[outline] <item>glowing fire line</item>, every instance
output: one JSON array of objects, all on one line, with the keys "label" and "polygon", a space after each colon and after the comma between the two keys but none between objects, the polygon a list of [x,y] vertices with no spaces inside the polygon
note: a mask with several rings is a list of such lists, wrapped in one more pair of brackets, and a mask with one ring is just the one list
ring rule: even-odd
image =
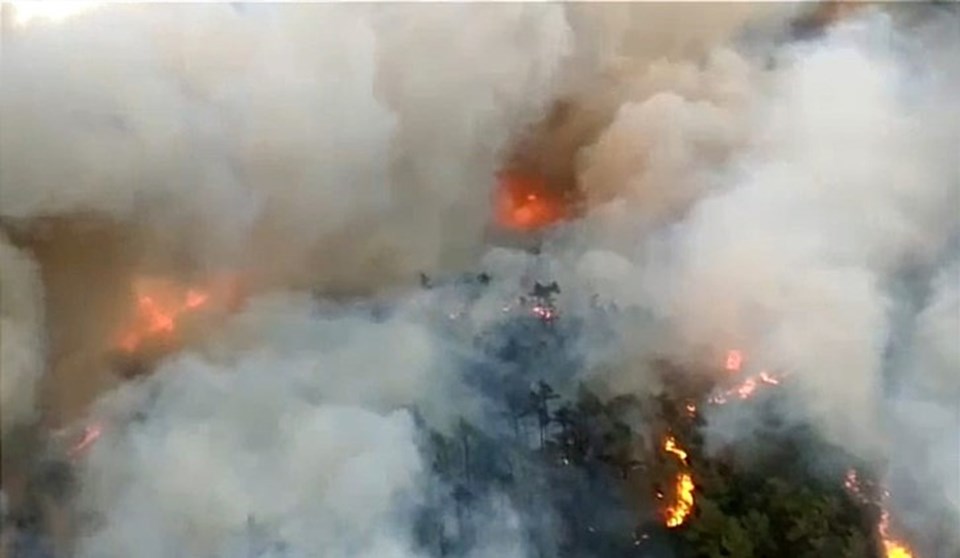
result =
[{"label": "glowing fire line", "polygon": [[[721,405],[727,403],[729,399],[735,397],[741,400],[747,399],[753,396],[761,385],[775,386],[780,384],[780,378],[762,370],[759,374],[749,377],[738,385],[712,396],[707,400],[711,403]],[[877,531],[883,547],[885,558],[914,558],[913,552],[902,542],[893,538],[890,532],[890,514],[885,502],[889,496],[888,492],[884,490],[882,499],[878,504],[881,510],[881,519],[877,527]],[[852,469],[847,472],[844,482],[844,486],[851,495],[863,504],[869,503],[869,499],[862,489],[856,470]],[[744,359],[742,352],[736,349],[732,349],[727,352],[725,363],[725,370],[739,374]],[[669,437],[665,449],[669,452],[676,442]],[[685,451],[681,459],[685,462]],[[691,484],[691,503],[692,507],[692,482]]]},{"label": "glowing fire line", "polygon": [[688,456],[687,452],[678,446],[674,437],[669,435],[664,442],[664,451],[677,456],[684,465],[686,465]]},{"label": "glowing fire line", "polygon": [[[683,524],[692,512],[694,505],[694,495],[695,487],[692,476],[688,471],[682,471],[677,475],[675,483],[676,501],[664,509],[665,525],[669,528],[675,528]],[[677,442],[673,436],[669,436],[665,439],[663,447],[664,451],[677,457],[685,468],[688,464],[688,454]]]},{"label": "glowing fire line", "polygon": [[[737,385],[709,396],[707,401],[712,404],[721,405],[725,404],[732,399],[746,400],[754,396],[759,388],[765,385],[774,386],[781,384],[781,378],[766,371],[762,371],[757,374],[749,376]],[[725,370],[733,374],[740,374],[745,358],[742,351],[738,349],[729,349],[726,354],[724,365]]]},{"label": "glowing fire line", "polygon": [[763,371],[756,375],[749,377],[739,384],[731,388],[710,396],[708,400],[712,404],[722,405],[734,398],[744,400],[751,398],[762,385],[775,386],[781,383],[780,379],[765,371]]},{"label": "glowing fire line", "polygon": [[[889,491],[883,490],[880,502],[874,502],[881,509],[881,519],[877,526],[877,533],[883,547],[885,558],[914,558],[913,552],[902,542],[893,538],[890,532],[890,513],[886,506],[886,501],[889,497]],[[847,473],[844,481],[844,485],[850,495],[863,504],[870,503],[870,498],[864,493],[856,469],[850,469]]]},{"label": "glowing fire line", "polygon": [[892,538],[889,532],[890,515],[888,510],[883,509],[881,515],[881,520],[878,526],[878,531],[883,545],[886,558],[913,558],[913,554],[908,547],[899,541]]}]

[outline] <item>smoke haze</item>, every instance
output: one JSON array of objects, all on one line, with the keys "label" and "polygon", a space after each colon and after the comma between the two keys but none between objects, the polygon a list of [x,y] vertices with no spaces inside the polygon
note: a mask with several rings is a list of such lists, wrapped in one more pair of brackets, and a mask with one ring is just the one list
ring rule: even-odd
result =
[{"label": "smoke haze", "polygon": [[[792,404],[781,410],[791,421],[813,423],[828,440],[889,471],[894,502],[919,538],[931,519],[960,513],[960,253],[960,170],[955,159],[960,139],[960,26],[953,6],[863,9],[802,40],[787,25],[804,8],[790,5],[239,5],[103,5],[60,23],[5,24],[0,84],[0,296],[3,435],[39,420],[56,427],[100,422],[105,431],[80,466],[74,514],[98,517],[65,537],[76,556],[432,556],[415,535],[419,510],[435,507],[448,531],[458,510],[425,455],[425,428],[451,433],[465,418],[495,441],[501,430],[494,398],[467,365],[480,357],[471,335],[500,320],[512,294],[536,281],[559,280],[565,311],[587,324],[575,350],[587,371],[568,373],[561,363],[545,372],[566,393],[584,380],[609,396],[658,392],[650,362],[662,357],[694,371],[715,366],[731,346],[747,354],[746,366],[790,375]],[[121,382],[102,353],[134,301],[133,278],[161,274],[191,284],[225,272],[240,278],[247,300],[243,309],[189,335],[186,349],[164,357],[148,378]],[[576,194],[582,216],[544,232],[539,254],[492,245],[490,227],[497,172],[508,166],[541,173],[553,188]],[[493,493],[474,520],[473,544],[456,552],[465,556],[536,556],[522,504]],[[419,272],[433,276],[476,269],[494,276],[490,289],[478,297],[457,286],[412,293]],[[643,315],[619,320],[607,336],[582,302],[594,295]],[[709,424],[716,445],[751,438],[751,418]],[[437,319],[470,300],[458,327]],[[927,501],[896,497],[913,486],[932,494]]]}]

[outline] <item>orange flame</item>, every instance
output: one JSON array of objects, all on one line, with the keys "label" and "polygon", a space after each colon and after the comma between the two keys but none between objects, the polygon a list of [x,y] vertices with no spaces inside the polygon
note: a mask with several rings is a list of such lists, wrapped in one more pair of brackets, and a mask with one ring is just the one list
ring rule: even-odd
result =
[{"label": "orange flame", "polygon": [[886,558],[913,558],[913,554],[910,549],[898,541],[888,538],[888,536],[881,534],[882,543],[883,545]]},{"label": "orange flame", "polygon": [[664,451],[677,456],[685,466],[687,463],[687,452],[680,447],[673,436],[669,436],[665,439],[664,446]]},{"label": "orange flame", "polygon": [[[744,400],[748,399],[755,395],[759,387],[763,385],[775,386],[780,384],[780,378],[766,371],[762,371],[758,374],[749,376],[738,385],[709,397],[708,401],[713,404],[723,405],[733,398]],[[737,373],[741,372],[744,359],[743,353],[737,349],[729,349],[725,361],[725,369],[730,372]]]},{"label": "orange flame", "polygon": [[694,503],[694,484],[691,475],[687,473],[681,473],[676,480],[677,502],[666,509],[666,519],[665,523],[668,528],[674,528],[683,524],[692,511]]},{"label": "orange flame", "polygon": [[142,280],[135,284],[134,289],[137,300],[137,314],[132,325],[120,336],[119,347],[128,352],[133,352],[148,338],[167,337],[174,333],[177,322],[184,313],[201,307],[210,299],[208,294],[191,289],[181,296],[174,287]]},{"label": "orange flame", "polygon": [[[760,385],[768,385],[775,386],[780,384],[780,378],[762,370],[759,374],[749,377],[737,386],[710,397],[709,402],[716,404],[725,404],[729,397],[735,396],[742,400],[752,397]],[[877,531],[883,546],[885,558],[914,558],[912,551],[903,543],[890,536],[890,514],[884,502],[889,497],[889,493],[884,491],[882,501],[878,504],[881,509],[881,520],[877,527]],[[849,469],[844,480],[844,486],[850,494],[862,503],[868,503],[869,499],[863,490],[856,469]],[[743,361],[742,352],[732,348],[727,354],[725,365],[726,371],[739,372]],[[671,436],[665,443],[665,451],[675,453],[675,440]],[[678,483],[678,510],[683,503],[683,494]],[[679,449],[678,457],[686,464],[686,453]],[[692,481],[690,487],[690,508],[692,508]],[[669,522],[672,516],[668,515],[668,526],[671,526]],[[668,508],[668,514],[675,508]],[[684,514],[678,524],[683,522]]]},{"label": "orange flame", "polygon": [[569,213],[562,197],[549,189],[545,180],[541,177],[508,173],[498,176],[498,188],[496,200],[496,220],[499,225],[508,229],[526,231],[538,229],[555,223],[567,218]]},{"label": "orange flame", "polygon": [[171,342],[179,323],[185,315],[210,305],[214,300],[213,292],[217,295],[216,299],[233,309],[240,294],[236,280],[230,278],[210,285],[204,289],[190,287],[186,288],[170,281],[140,277],[133,285],[134,295],[136,299],[136,312],[129,325],[118,334],[117,346],[124,351],[131,353],[139,349],[145,342],[159,340],[165,343]]},{"label": "orange flame", "polygon": [[[890,532],[890,513],[885,502],[889,497],[889,492],[883,490],[881,501],[877,503],[881,510],[881,519],[876,529],[883,547],[885,558],[914,558],[914,554],[904,543],[893,538]],[[851,469],[847,472],[844,482],[844,486],[852,496],[862,503],[868,503],[870,500],[862,489],[856,469]]]},{"label": "orange flame", "polygon": [[728,402],[732,398],[743,400],[753,397],[762,385],[775,386],[780,384],[780,379],[764,370],[757,375],[749,377],[739,384],[729,389],[713,395],[709,397],[708,402],[715,404],[722,405]]},{"label": "orange flame", "polygon": [[[913,552],[903,543],[893,538],[890,532],[890,513],[884,506],[881,513],[881,520],[878,526],[878,531],[884,550],[886,558],[913,558]],[[889,494],[885,493],[885,497]]]},{"label": "orange flame", "polygon": [[[665,524],[668,528],[674,528],[682,525],[693,511],[695,486],[690,472],[682,471],[677,476],[675,483],[676,501],[664,510]],[[688,454],[677,442],[673,436],[668,436],[664,442],[664,451],[677,457],[684,466],[688,465]],[[662,499],[662,494],[658,493],[658,497]]]}]

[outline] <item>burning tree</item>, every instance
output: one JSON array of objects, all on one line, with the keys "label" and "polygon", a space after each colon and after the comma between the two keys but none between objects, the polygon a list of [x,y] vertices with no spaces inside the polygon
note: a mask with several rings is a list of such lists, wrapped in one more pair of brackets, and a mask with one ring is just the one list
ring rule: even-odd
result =
[{"label": "burning tree", "polygon": [[[488,416],[476,423],[464,419],[452,433],[427,432],[426,452],[442,485],[431,490],[420,512],[416,536],[423,547],[436,556],[455,556],[474,546],[490,506],[509,506],[519,514],[530,543],[544,556],[643,556],[652,549],[669,547],[682,557],[834,556],[856,558],[912,558],[906,545],[892,538],[890,516],[878,491],[850,479],[851,460],[841,448],[829,446],[809,428],[786,426],[776,415],[774,402],[789,389],[789,375],[751,370],[745,354],[738,350],[727,351],[716,376],[690,375],[666,361],[656,362],[665,390],[659,395],[601,398],[586,385],[572,383],[584,366],[572,349],[581,330],[577,316],[563,314],[558,304],[559,284],[540,282],[508,304],[503,318],[469,339],[483,357],[463,364],[467,381],[487,397]],[[736,444],[709,454],[702,431],[704,409],[747,406],[764,415],[764,428],[749,446]],[[117,339],[125,340],[136,331],[143,339],[166,338],[169,329],[207,301],[186,288],[167,298],[161,314],[150,304],[140,304],[136,322]],[[80,462],[107,426],[93,422],[67,444],[66,459]],[[457,284],[471,287],[454,319],[469,314],[470,307],[496,280],[482,273]],[[831,470],[804,459],[804,455],[835,455]],[[423,288],[442,288],[424,276]],[[154,292],[139,292],[140,301]]]},{"label": "burning tree", "polygon": [[[431,448],[435,467],[451,488],[433,504],[453,506],[459,526],[454,532],[437,527],[437,512],[424,512],[423,542],[445,556],[467,547],[473,525],[493,495],[505,495],[522,516],[530,538],[542,554],[560,556],[641,556],[653,549],[670,546],[683,557],[821,556],[901,558],[878,537],[879,508],[852,497],[843,487],[843,475],[852,459],[840,448],[827,445],[811,428],[788,426],[776,416],[776,400],[785,396],[787,375],[764,371],[750,373],[744,353],[731,350],[722,362],[722,382],[684,373],[666,361],[658,364],[666,390],[660,396],[601,399],[586,385],[571,387],[563,382],[579,375],[562,371],[583,365],[568,351],[579,332],[573,316],[563,316],[554,299],[560,287],[538,283],[478,345],[491,357],[479,364],[474,379],[508,421],[509,438],[485,425],[463,422],[455,437],[432,433]],[[707,453],[702,432],[704,408],[743,404],[769,416],[755,443],[731,446],[718,453]],[[836,467],[827,471],[804,455],[832,455]],[[550,307],[549,314],[530,309]]]}]

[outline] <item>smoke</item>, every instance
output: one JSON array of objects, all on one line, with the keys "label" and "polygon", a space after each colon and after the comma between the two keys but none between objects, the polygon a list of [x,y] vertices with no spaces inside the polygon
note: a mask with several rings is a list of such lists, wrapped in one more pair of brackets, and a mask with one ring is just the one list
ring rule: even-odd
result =
[{"label": "smoke", "polygon": [[[931,278],[925,302],[914,317],[912,332],[899,356],[896,367],[895,386],[890,396],[890,411],[886,421],[889,425],[891,442],[895,449],[889,453],[890,476],[894,494],[904,496],[895,499],[898,513],[904,517],[913,532],[921,533],[926,540],[935,540],[937,529],[941,529],[950,538],[942,545],[947,553],[960,551],[960,535],[956,528],[956,520],[960,515],[960,420],[960,357],[957,340],[960,331],[959,264],[955,257]],[[922,495],[931,485],[937,489],[918,497],[918,486]]]},{"label": "smoke", "polygon": [[[727,348],[743,349],[749,368],[790,374],[792,403],[783,413],[818,427],[829,440],[907,477],[905,483],[956,491],[956,404],[959,376],[956,262],[958,226],[958,121],[955,10],[941,19],[872,11],[798,43],[782,24],[796,7],[638,4],[634,6],[482,5],[419,6],[287,5],[107,6],[63,22],[7,29],[0,85],[0,219],[22,249],[0,241],[3,282],[3,428],[32,419],[35,385],[45,368],[45,332],[56,332],[50,392],[70,392],[78,401],[54,398],[51,413],[69,420],[89,410],[105,431],[81,466],[76,510],[99,518],[70,537],[77,556],[428,556],[417,518],[427,510],[463,545],[451,552],[469,556],[532,556],[557,512],[496,492],[483,494],[469,522],[425,449],[425,432],[453,433],[466,418],[490,444],[506,445],[502,410],[530,378],[512,378],[508,367],[486,363],[479,333],[499,324],[514,295],[537,281],[560,280],[564,310],[584,331],[540,374],[566,395],[583,379],[605,395],[654,393],[661,388],[650,362],[662,357],[695,370],[713,366]],[[124,309],[132,307],[132,277],[154,273],[189,282],[221,271],[239,275],[254,295],[244,310],[191,340],[191,348],[164,359],[149,378],[119,385],[101,354]],[[508,165],[533,168],[583,199],[586,216],[548,233],[539,256],[489,246],[487,232],[495,174]],[[459,285],[413,295],[405,290],[420,271],[433,275],[481,266],[496,278],[480,296]],[[913,272],[930,294],[900,328],[901,278]],[[594,294],[633,312],[599,323],[585,302]],[[722,441],[749,438],[755,416],[707,430]],[[959,502],[948,494],[942,501],[902,505],[922,521]],[[908,439],[929,457],[925,468],[907,467],[894,445]],[[891,390],[891,374],[906,388]]]},{"label": "smoke", "polygon": [[[781,411],[801,422],[813,422],[830,441],[876,463],[889,458],[925,491],[946,489],[952,495],[918,504],[927,520],[938,518],[944,502],[955,510],[958,425],[954,389],[960,374],[957,358],[956,267],[945,267],[933,283],[929,303],[917,317],[912,359],[891,358],[891,347],[904,343],[896,310],[905,302],[897,285],[905,275],[917,275],[956,255],[960,182],[955,155],[960,136],[957,99],[949,93],[958,83],[956,12],[943,8],[940,21],[907,14],[873,12],[835,26],[820,38],[780,48],[771,65],[737,70],[739,62],[703,67],[697,75],[712,76],[722,67],[734,78],[722,97],[701,84],[692,95],[681,88],[621,107],[614,122],[585,153],[580,178],[586,188],[614,187],[619,197],[595,209],[583,229],[600,241],[581,258],[581,272],[625,301],[647,308],[666,327],[671,341],[657,345],[656,352],[672,351],[679,362],[696,355],[717,364],[726,348],[743,349],[749,370],[789,374],[797,402]],[[716,425],[712,433],[725,440],[749,438],[758,416]],[[895,382],[923,385],[921,401],[909,402],[891,388]],[[611,385],[637,389],[635,366],[623,368],[630,378],[611,377]],[[914,449],[929,457],[928,467],[916,467],[916,454],[897,446],[911,435]]]},{"label": "smoke", "polygon": [[[457,398],[455,360],[439,355],[440,341],[414,311],[400,308],[393,315],[375,321],[357,307],[322,305],[303,295],[273,295],[251,301],[247,310],[236,316],[199,350],[168,360],[144,383],[126,385],[100,402],[94,414],[107,429],[83,464],[78,507],[101,513],[102,526],[78,541],[77,556],[179,555],[239,556],[253,548],[283,556],[342,555],[369,556],[429,556],[414,536],[418,509],[433,504],[426,495],[445,490],[423,459],[418,419],[448,430],[454,417],[469,416],[469,400]],[[479,542],[468,554],[522,556],[525,543],[508,500],[478,511]]]},{"label": "smoke", "polygon": [[[717,47],[735,39],[747,29],[763,29],[762,36],[775,36],[797,10],[796,6],[765,4],[711,5],[678,3],[667,5],[635,3],[601,6],[573,5],[568,8],[568,18],[576,39],[576,48],[566,65],[555,105],[549,117],[523,138],[511,164],[524,168],[531,168],[547,177],[551,186],[560,189],[581,189],[590,201],[607,201],[621,190],[624,171],[641,163],[628,155],[646,147],[643,142],[658,142],[657,138],[633,136],[629,144],[609,137],[602,148],[589,148],[602,136],[629,133],[623,125],[613,126],[622,111],[629,111],[659,93],[678,92],[692,100],[701,100],[714,93],[729,97],[738,97],[737,91],[723,89],[740,87],[734,80],[722,78],[735,58]],[[604,162],[595,163],[584,173],[582,159],[598,149]],[[669,113],[643,126],[658,126],[657,133],[672,119]],[[700,63],[706,58],[714,59],[708,75],[701,72]],[[625,159],[615,164],[613,157]]]},{"label": "smoke", "polygon": [[263,368],[255,363],[220,369],[187,358],[162,368],[163,382],[152,395],[148,419],[98,443],[87,465],[83,496],[103,513],[104,527],[81,541],[78,556],[169,555],[244,555],[229,546],[265,544],[248,540],[250,524],[266,529],[266,546],[282,543],[290,547],[290,555],[313,555],[318,552],[364,556],[414,556],[408,528],[403,530],[404,500],[412,498],[423,467],[415,442],[413,420],[401,411],[381,415],[361,408],[312,402],[291,392],[292,383],[277,377],[292,371]]},{"label": "smoke", "polygon": [[40,379],[44,371],[46,340],[44,329],[44,304],[37,265],[29,254],[12,246],[4,235],[0,235],[0,269],[4,270],[0,278],[0,323],[2,327],[3,339],[0,345],[0,400],[2,436],[5,440],[14,427],[30,423],[36,416],[34,401]]},{"label": "smoke", "polygon": [[112,385],[99,354],[133,302],[129,286],[137,274],[174,276],[189,283],[209,273],[236,273],[253,292],[292,288],[318,288],[329,293],[362,293],[413,279],[418,273],[471,263],[483,246],[491,189],[507,140],[544,111],[550,87],[570,40],[562,9],[552,6],[411,7],[399,14],[389,7],[353,6],[139,6],[116,6],[98,8],[56,25],[43,23],[5,28],[0,139],[2,218],[22,243],[35,250],[46,273],[47,297],[57,301],[50,322],[58,331],[54,348],[57,385],[73,385],[80,401],[52,405],[63,417],[74,417],[95,391]]},{"label": "smoke", "polygon": [[[57,331],[57,364],[50,380],[54,416],[77,417],[96,389],[116,384],[102,353],[132,298],[129,285],[138,273],[171,275],[185,281],[224,271],[241,275],[254,292],[315,287],[326,293],[367,292],[475,259],[483,246],[491,187],[509,141],[542,114],[571,39],[562,8],[555,6],[469,6],[427,7],[206,5],[101,7],[58,25],[42,23],[4,29],[0,198],[4,225],[39,256],[49,297],[57,302],[49,327]],[[317,318],[323,311],[306,294],[258,298],[197,353],[172,357],[148,380],[107,391],[90,420],[101,420],[105,431],[79,473],[77,512],[89,511],[100,519],[70,535],[77,556],[237,555],[248,551],[288,555],[417,556],[425,554],[413,536],[424,493],[444,490],[420,455],[420,431],[408,406],[441,431],[475,404],[459,395],[451,358],[438,359],[441,341],[417,322],[415,307],[383,323],[360,308],[344,307],[337,318]],[[4,244],[3,427],[25,418],[34,398],[30,388],[42,369],[39,355],[13,361],[43,341],[42,317],[32,311],[42,292],[40,278],[27,256]],[[476,518],[479,542],[463,553],[521,555],[526,547],[509,502],[494,502]],[[64,403],[77,386],[88,399]]]},{"label": "smoke", "polygon": [[956,373],[960,364],[960,348],[955,341],[954,335],[960,327],[960,313],[957,308],[960,303],[960,286],[955,279],[960,275],[960,261],[955,261],[946,265],[933,278],[928,302],[918,315],[912,355],[915,361],[909,369],[916,377],[913,383],[921,387],[923,393],[936,394],[947,399],[955,399],[960,389],[960,378]]},{"label": "smoke", "polygon": [[[359,290],[475,253],[483,239],[488,194],[505,141],[542,112],[569,34],[560,8],[550,6],[409,8],[398,15],[389,7],[329,6],[250,7],[241,12],[228,5],[192,6],[118,6],[94,11],[61,26],[15,29],[4,57],[3,119],[11,133],[3,134],[4,214],[7,218],[87,214],[128,223],[150,257],[211,266],[250,267],[266,284],[319,283]],[[516,35],[525,38],[522,46],[504,39]],[[460,35],[469,20],[470,41]]]},{"label": "smoke", "polygon": [[426,7],[205,5],[188,7],[111,5],[96,8],[57,24],[40,20],[23,27],[6,18],[0,111],[5,126],[0,138],[2,218],[24,244],[36,251],[46,274],[57,342],[53,349],[58,377],[99,379],[68,384],[104,388],[114,383],[99,372],[106,365],[97,356],[133,298],[128,286],[138,272],[192,278],[210,272],[236,272],[254,292],[293,287],[354,294],[408,281],[419,273],[472,266],[484,251],[494,177],[517,138],[544,116],[550,102],[592,80],[595,65],[609,67],[613,59],[657,57],[704,49],[693,44],[732,35],[751,9],[670,9],[670,22],[686,15],[703,22],[699,31],[636,46],[625,39],[632,31],[599,50],[594,47],[611,24],[656,29],[657,12],[638,7],[612,18],[616,9],[535,5]]}]

